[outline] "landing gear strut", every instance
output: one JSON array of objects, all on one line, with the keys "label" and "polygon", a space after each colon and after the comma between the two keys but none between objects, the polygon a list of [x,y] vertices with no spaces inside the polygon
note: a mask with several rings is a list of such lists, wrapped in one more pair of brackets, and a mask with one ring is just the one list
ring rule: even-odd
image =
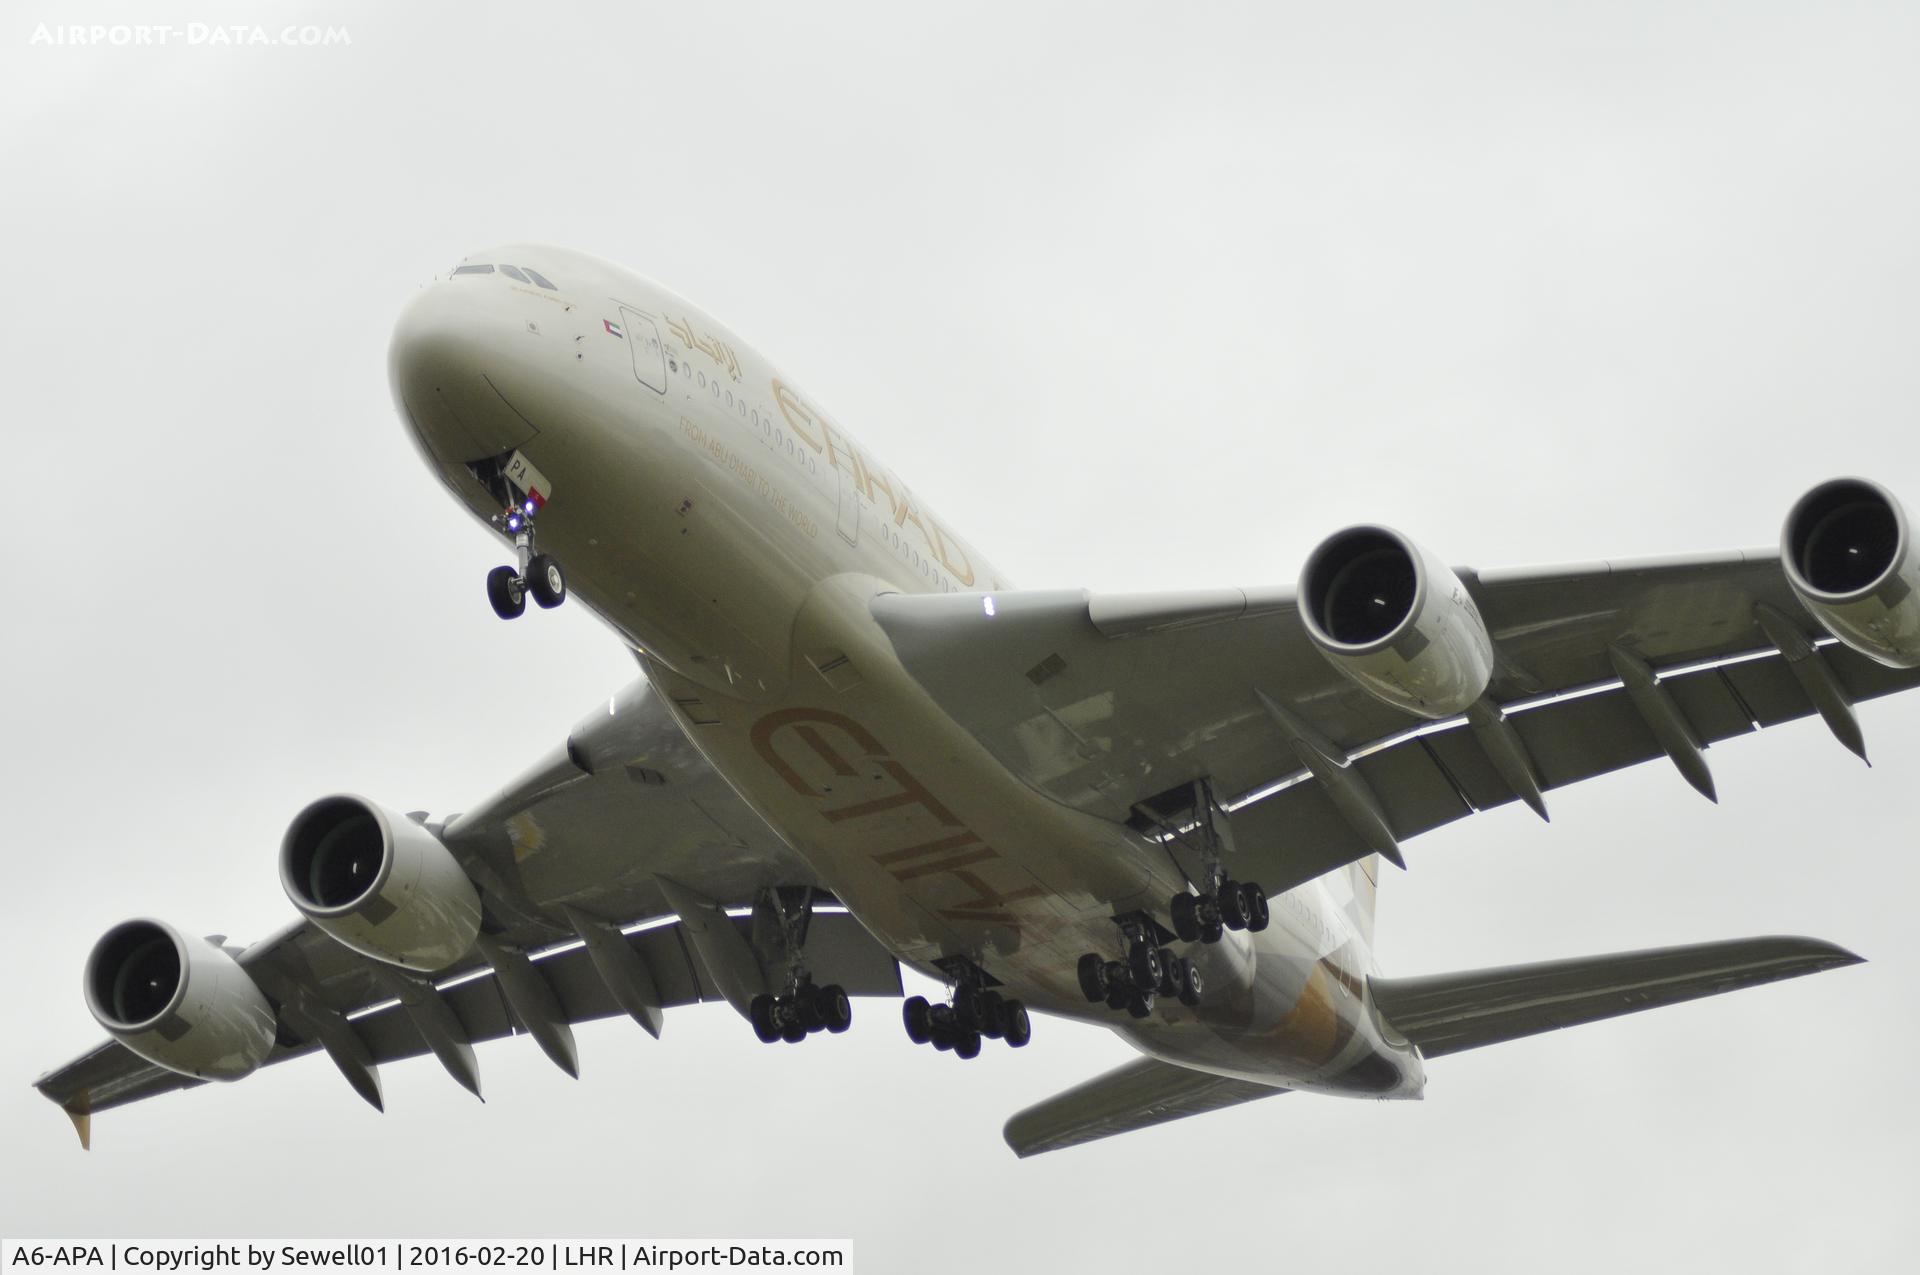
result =
[{"label": "landing gear strut", "polygon": [[749,1002],[748,1017],[757,1037],[764,1043],[798,1043],[816,1032],[844,1033],[851,1024],[851,1003],[845,989],[838,984],[816,985],[802,958],[812,911],[814,891],[809,887],[769,889],[756,905],[754,919],[757,939],[764,932],[767,947],[785,948],[787,960],[787,977],[783,993],[757,995]]},{"label": "landing gear strut", "polygon": [[551,555],[537,552],[535,546],[535,517],[542,506],[538,500],[529,498],[491,518],[491,523],[513,537],[518,566],[502,565],[489,572],[487,582],[488,598],[497,615],[503,619],[514,619],[523,613],[528,595],[543,608],[550,609],[561,604],[566,597],[566,581],[561,567]]},{"label": "landing gear strut", "polygon": [[1203,990],[1202,974],[1190,959],[1178,955],[1163,943],[1168,936],[1148,915],[1137,913],[1115,918],[1125,939],[1125,959],[1108,959],[1094,951],[1081,956],[1077,970],[1079,986],[1089,1002],[1105,1002],[1110,1009],[1123,1010],[1138,1020],[1151,1016],[1158,998],[1169,995],[1190,1008],[1200,1003]]},{"label": "landing gear strut", "polygon": [[1004,1040],[1011,1048],[1024,1047],[1031,1039],[1031,1021],[1024,1003],[991,989],[994,979],[965,957],[947,957],[938,962],[950,979],[949,1003],[933,1004],[919,995],[907,999],[903,1006],[903,1021],[908,1037],[916,1044],[931,1044],[936,1050],[953,1052],[956,1057],[970,1060],[980,1054],[983,1038]]},{"label": "landing gear strut", "polygon": [[1256,882],[1236,882],[1227,873],[1222,859],[1232,852],[1232,826],[1206,777],[1163,792],[1134,806],[1128,824],[1165,846],[1176,867],[1194,883],[1194,889],[1171,896],[1168,909],[1175,935],[1183,942],[1217,943],[1227,930],[1264,931],[1270,919],[1266,891]]}]

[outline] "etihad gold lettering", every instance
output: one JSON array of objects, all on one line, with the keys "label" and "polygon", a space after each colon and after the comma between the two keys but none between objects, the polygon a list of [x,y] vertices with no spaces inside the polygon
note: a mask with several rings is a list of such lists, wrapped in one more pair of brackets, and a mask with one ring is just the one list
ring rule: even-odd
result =
[{"label": "etihad gold lettering", "polygon": [[826,419],[807,405],[790,387],[776,378],[770,383],[773,396],[792,434],[815,452],[823,455],[831,467],[851,475],[856,491],[877,510],[881,507],[875,488],[885,492],[887,517],[899,528],[911,523],[925,539],[929,553],[964,586],[974,585],[975,575],[969,558],[957,542],[950,541],[930,516],[921,516],[911,492],[898,479],[867,460],[844,434],[838,434]]},{"label": "etihad gold lettering", "polygon": [[742,375],[736,354],[728,343],[709,333],[703,336],[697,334],[688,320],[665,316],[669,330],[687,346],[704,354],[736,381],[741,380]]},{"label": "etihad gold lettering", "polygon": [[[1043,896],[1045,891],[970,828],[886,749],[870,731],[849,716],[825,709],[791,708],[770,712],[756,723],[749,738],[757,754],[792,791],[805,797],[826,798],[845,789],[845,780],[858,778],[857,758],[875,771],[874,778],[890,781],[891,790],[859,801],[820,809],[825,822],[838,828],[880,815],[891,816],[890,829],[903,818],[922,827],[909,845],[873,852],[869,860],[900,882],[952,882],[927,901],[936,914],[949,920],[996,924],[1039,939],[1062,923],[1048,913],[1022,915],[1012,905]],[[995,886],[986,876],[996,871],[1009,883]],[[819,785],[810,782],[802,767],[819,777]]]}]

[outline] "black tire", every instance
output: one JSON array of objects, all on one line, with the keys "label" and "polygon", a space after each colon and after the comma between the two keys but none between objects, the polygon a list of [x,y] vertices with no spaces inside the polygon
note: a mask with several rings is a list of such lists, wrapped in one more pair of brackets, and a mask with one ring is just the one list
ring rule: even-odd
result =
[{"label": "black tire", "polygon": [[903,1003],[903,1020],[907,1036],[916,1045],[926,1045],[932,1038],[932,1026],[929,1003],[923,996],[913,996]]},{"label": "black tire", "polygon": [[954,1041],[953,1051],[958,1058],[969,1060],[978,1056],[981,1051],[981,1036],[976,1032],[967,1032],[962,1034]]},{"label": "black tire", "polygon": [[774,1022],[774,997],[763,994],[754,997],[750,1002],[748,1016],[757,1037],[763,1043],[772,1043],[780,1039],[782,1034],[780,1027]]},{"label": "black tire", "polygon": [[851,1012],[850,999],[842,986],[835,984],[821,989],[819,1003],[826,1030],[834,1034],[844,1033],[851,1026]]},{"label": "black tire", "polygon": [[489,572],[487,579],[487,594],[490,603],[498,618],[510,620],[523,614],[526,606],[525,594],[513,567],[502,565]]},{"label": "black tire", "polygon": [[1032,1032],[1030,1017],[1024,1003],[1016,998],[1005,1002],[1003,1009],[1003,1038],[1011,1048],[1023,1048],[1031,1040]]},{"label": "black tire", "polygon": [[819,989],[807,984],[801,987],[788,1003],[790,1013],[805,1031],[810,1033],[822,1029],[825,1025],[819,1001]]},{"label": "black tire", "polygon": [[1151,993],[1135,992],[1126,1005],[1126,1009],[1129,1015],[1136,1019],[1145,1019],[1151,1015],[1155,999]]},{"label": "black tire", "polygon": [[1203,991],[1203,980],[1200,972],[1191,959],[1183,961],[1182,978],[1178,998],[1183,1005],[1194,1007],[1200,1004]]},{"label": "black tire", "polygon": [[1109,984],[1106,974],[1106,962],[1096,953],[1087,953],[1080,958],[1078,966],[1079,985],[1088,1002],[1096,1003],[1105,1000],[1109,990]]},{"label": "black tire", "polygon": [[1162,969],[1161,978],[1156,990],[1159,995],[1166,996],[1176,995],[1179,989],[1181,959],[1169,949],[1162,949],[1160,953],[1160,961]]},{"label": "black tire", "polygon": [[564,574],[558,563],[551,555],[539,554],[531,559],[528,566],[526,585],[527,590],[540,607],[549,609],[559,606],[565,599],[567,590]]},{"label": "black tire", "polygon": [[1137,994],[1129,982],[1113,982],[1106,998],[1106,1003],[1109,1008],[1115,1010],[1126,1008],[1129,1003]]},{"label": "black tire", "polygon": [[931,1037],[931,1043],[936,1050],[947,1051],[954,1048],[957,1033],[950,1029],[936,1026]]},{"label": "black tire", "polygon": [[1224,926],[1218,922],[1204,928],[1201,937],[1203,944],[1217,944],[1224,936]]},{"label": "black tire", "polygon": [[1134,987],[1141,992],[1154,992],[1159,986],[1162,974],[1160,950],[1155,944],[1148,942],[1133,943],[1128,955],[1128,965]]},{"label": "black tire", "polygon": [[984,1036],[991,1039],[999,1038],[1002,1034],[1004,1000],[998,993],[989,990],[979,994],[976,1003],[977,1030]]},{"label": "black tire", "polygon": [[1234,882],[1223,882],[1218,893],[1221,919],[1226,928],[1237,931],[1246,927],[1246,915],[1243,909],[1244,899],[1241,884]]},{"label": "black tire", "polygon": [[1270,920],[1269,902],[1262,888],[1256,883],[1247,883],[1245,887],[1251,906],[1247,908],[1247,927],[1250,932],[1259,932],[1267,928]]},{"label": "black tire", "polygon": [[1193,894],[1183,893],[1172,896],[1170,907],[1173,929],[1183,942],[1195,942],[1200,936],[1202,928],[1198,913],[1198,899]]},{"label": "black tire", "polygon": [[804,1025],[796,1021],[786,1026],[782,1032],[781,1038],[790,1044],[799,1043],[805,1039],[809,1033]]}]

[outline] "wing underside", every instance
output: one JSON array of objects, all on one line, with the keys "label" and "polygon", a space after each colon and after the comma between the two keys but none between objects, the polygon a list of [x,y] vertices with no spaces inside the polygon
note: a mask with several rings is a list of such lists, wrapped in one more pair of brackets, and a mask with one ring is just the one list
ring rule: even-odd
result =
[{"label": "wing underside", "polygon": [[1402,979],[1370,979],[1373,1001],[1387,1024],[1429,1058],[1858,963],[1862,958],[1826,942],[1798,937],[1761,937]]},{"label": "wing underside", "polygon": [[1290,1092],[1284,1088],[1225,1078],[1143,1056],[1021,1111],[1007,1121],[1003,1135],[1010,1148],[1023,1158]]},{"label": "wing underside", "polygon": [[[1148,830],[1138,812],[1203,780],[1231,815],[1235,875],[1278,893],[1377,851],[1397,855],[1397,841],[1520,799],[1546,811],[1540,793],[1523,793],[1515,776],[1529,770],[1541,793],[1650,760],[1669,758],[1698,790],[1713,795],[1705,750],[1716,742],[1817,713],[1849,749],[1864,752],[1850,705],[1920,685],[1920,670],[1889,668],[1832,641],[1793,596],[1774,554],[1747,552],[1668,560],[1492,572],[1460,571],[1495,643],[1496,673],[1486,697],[1492,722],[1459,717],[1428,724],[1373,698],[1336,671],[1306,637],[1291,590],[1121,596],[1066,591],[983,595],[883,595],[871,607],[906,668],[945,710],[1028,784],[1068,806]],[[1302,762],[1301,736],[1322,754],[1339,792]],[[1356,802],[1378,813],[1378,827],[1351,817]]]},{"label": "wing underside", "polygon": [[[204,1083],[149,1063],[117,1043],[107,1042],[34,1082],[42,1094],[77,1116],[92,1114],[166,1092],[199,1086]],[[820,984],[838,983],[854,996],[899,996],[902,990],[897,962],[849,913],[821,910],[810,921],[807,951],[812,973]],[[623,932],[623,940],[647,970],[662,1009],[725,999],[677,920],[650,922]],[[530,956],[533,967],[553,993],[569,1024],[618,1016],[623,1010],[582,944],[573,941]],[[438,983],[437,990],[468,1045],[528,1032],[493,973],[482,966]],[[395,999],[369,1004],[344,1016],[374,1065],[427,1054],[431,1048],[408,1010]],[[321,1041],[287,1035],[268,1058],[267,1066],[320,1051]],[[731,918],[744,940],[751,934],[751,917]]]}]

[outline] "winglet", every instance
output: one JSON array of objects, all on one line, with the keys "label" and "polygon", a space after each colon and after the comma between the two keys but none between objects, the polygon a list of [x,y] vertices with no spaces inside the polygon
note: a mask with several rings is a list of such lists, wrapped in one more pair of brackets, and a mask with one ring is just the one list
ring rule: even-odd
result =
[{"label": "winglet", "polygon": [[83,1151],[90,1151],[90,1124],[91,1114],[85,1103],[84,1094],[62,1108],[69,1117],[79,1138]]}]

